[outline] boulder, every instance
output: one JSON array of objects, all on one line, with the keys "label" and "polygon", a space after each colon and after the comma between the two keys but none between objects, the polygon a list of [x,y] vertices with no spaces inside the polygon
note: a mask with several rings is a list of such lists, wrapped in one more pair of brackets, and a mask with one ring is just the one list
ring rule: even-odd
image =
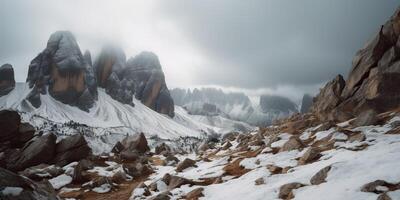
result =
[{"label": "boulder", "polygon": [[350,136],[348,140],[349,142],[353,142],[357,141],[358,142],[362,142],[366,140],[366,138],[365,134],[364,134],[360,132],[361,133],[356,133]]},{"label": "boulder", "polygon": [[200,198],[198,197],[202,197],[205,195],[203,194],[204,188],[200,188],[202,187],[194,189],[185,195],[185,199],[190,200],[197,200]]},{"label": "boulder", "polygon": [[138,152],[137,151],[133,151],[125,150],[120,153],[120,158],[127,161],[134,161],[138,160],[140,156]]},{"label": "boulder", "polygon": [[378,200],[391,200],[393,199],[386,194],[387,193],[383,193],[379,195],[377,199]]},{"label": "boulder", "polygon": [[280,150],[280,152],[296,150],[301,150],[304,146],[304,145],[301,140],[297,137],[296,136],[292,136],[282,147]]},{"label": "boulder", "polygon": [[394,184],[389,183],[383,180],[377,180],[366,184],[365,184],[361,187],[361,191],[364,192],[365,192],[382,193],[383,191],[378,190],[377,187],[380,186],[384,186],[389,188],[393,188]]},{"label": "boulder", "polygon": [[172,190],[173,189],[178,188],[183,185],[189,184],[190,185],[194,185],[194,182],[188,179],[177,176],[174,176],[167,173],[168,174],[165,174],[161,180],[166,184],[168,185],[168,190]]},{"label": "boulder", "polygon": [[[2,168],[0,168],[0,188],[2,188],[2,194],[0,197],[3,200],[36,200],[40,199],[53,200],[57,200],[58,198],[51,185],[45,182],[41,183],[36,183],[24,177],[18,175],[12,172]],[[12,195],[3,194],[7,188],[14,191]]]},{"label": "boulder", "polygon": [[63,166],[71,162],[78,161],[82,159],[87,158],[91,153],[91,149],[88,145],[84,137],[80,134],[75,134],[75,135],[67,137],[61,140],[56,146],[56,155],[54,159],[54,162],[61,166]]},{"label": "boulder", "polygon": [[119,184],[124,182],[125,180],[126,182],[127,177],[124,171],[119,171],[115,173],[111,178],[111,180],[115,183]]},{"label": "boulder", "polygon": [[321,120],[328,120],[333,118],[333,109],[337,107],[341,101],[341,94],[345,85],[345,81],[341,75],[337,75],[336,78],[329,82],[322,88],[317,96],[313,99],[313,103],[311,108],[311,111],[315,113],[317,117]]},{"label": "boulder", "polygon": [[49,179],[50,178],[55,177],[63,173],[65,171],[59,167],[52,165],[49,166],[48,164],[41,164],[39,165],[27,168],[23,171],[19,173],[19,174],[29,178],[36,181],[39,181],[45,178]]},{"label": "boulder", "polygon": [[119,153],[123,151],[124,147],[121,142],[118,141],[114,146],[111,151],[113,153]]},{"label": "boulder", "polygon": [[83,159],[78,162],[78,163],[74,168],[73,175],[72,173],[72,178],[73,182],[78,183],[82,183],[88,181],[87,174],[86,170],[92,169],[94,166],[94,165],[91,161],[86,159]]},{"label": "boulder", "polygon": [[136,151],[140,153],[144,153],[149,151],[150,149],[148,145],[147,139],[143,133],[139,133],[141,134],[136,134],[132,136],[128,136],[125,138],[124,138],[122,142],[121,142],[124,147],[125,150],[134,151]]},{"label": "boulder", "polygon": [[21,123],[21,119],[19,114],[17,112],[13,111],[5,110],[1,110],[0,113],[0,142],[3,142],[15,140],[19,137],[19,128]]},{"label": "boulder", "polygon": [[378,116],[377,118],[378,113],[374,110],[368,110],[359,114],[355,120],[351,122],[352,125],[356,127],[363,126],[376,125],[378,121]]},{"label": "boulder", "polygon": [[176,168],[177,173],[178,172],[182,172],[185,168],[186,169],[190,167],[194,167],[196,163],[197,162],[191,159],[187,158],[179,163],[178,164]]},{"label": "boulder", "polygon": [[265,184],[265,181],[263,177],[259,178],[255,180],[255,185],[260,185]]},{"label": "boulder", "polygon": [[59,31],[54,33],[53,33],[47,43],[46,49],[41,52],[37,57],[32,60],[29,67],[27,81],[32,90],[27,99],[34,107],[38,107],[41,105],[40,94],[47,94],[47,90],[51,96],[57,100],[72,106],[76,106],[81,109],[87,111],[92,107],[97,97],[97,86],[92,68],[87,62],[82,54],[74,36],[69,31]]},{"label": "boulder", "polygon": [[171,117],[175,116],[174,115],[174,103],[166,84],[164,74],[157,56],[151,52],[143,52],[138,55],[128,60],[123,74],[125,79],[129,81],[133,81],[135,88],[135,97],[139,100],[145,105],[159,113],[165,114]]},{"label": "boulder", "polygon": [[27,123],[21,123],[18,129],[19,135],[19,142],[20,144],[24,144],[33,138],[36,130],[35,129],[31,124]]},{"label": "boulder", "polygon": [[282,172],[283,168],[278,166],[272,165],[268,165],[266,166],[268,170],[269,170],[272,175],[277,174],[283,173]]},{"label": "boulder", "polygon": [[328,173],[331,169],[331,166],[328,166],[323,168],[319,171],[311,178],[310,183],[313,185],[318,185],[324,182],[327,177]]},{"label": "boulder", "polygon": [[161,144],[155,147],[155,153],[159,155],[166,152],[171,152],[171,148],[167,145],[164,143]]},{"label": "boulder", "polygon": [[300,183],[294,182],[295,183],[290,183],[282,185],[280,188],[279,194],[279,198],[284,199],[290,199],[294,197],[292,190],[297,189],[306,185]]},{"label": "boulder", "polygon": [[0,97],[6,95],[12,91],[15,87],[14,71],[13,68],[10,64],[5,64],[0,67]]},{"label": "boulder", "polygon": [[18,154],[13,162],[8,164],[8,168],[14,171],[19,171],[24,169],[28,167],[34,166],[43,163],[48,163],[52,161],[54,157],[55,153],[56,145],[56,136],[51,133],[35,138],[25,145]]},{"label": "boulder", "polygon": [[300,159],[299,162],[299,164],[304,164],[309,163],[318,159],[321,155],[320,156],[320,152],[319,148],[314,147],[310,147],[303,155]]}]

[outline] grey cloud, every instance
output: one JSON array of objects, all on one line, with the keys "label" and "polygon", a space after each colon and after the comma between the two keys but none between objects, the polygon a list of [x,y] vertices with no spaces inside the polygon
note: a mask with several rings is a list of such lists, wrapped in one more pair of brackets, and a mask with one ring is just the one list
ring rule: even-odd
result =
[{"label": "grey cloud", "polygon": [[251,88],[268,87],[275,87],[279,85],[302,85],[315,84],[327,81],[339,73],[346,75],[350,68],[353,55],[372,36],[394,11],[399,4],[396,0],[383,1],[379,0],[327,0],[321,1],[307,0],[297,1],[283,0],[277,1],[267,0],[253,1],[229,0],[215,1],[211,0],[201,1],[180,1],[165,2],[162,6],[165,15],[175,19],[195,44],[200,46],[211,62],[207,70],[201,70],[196,80],[199,84],[210,84]]}]

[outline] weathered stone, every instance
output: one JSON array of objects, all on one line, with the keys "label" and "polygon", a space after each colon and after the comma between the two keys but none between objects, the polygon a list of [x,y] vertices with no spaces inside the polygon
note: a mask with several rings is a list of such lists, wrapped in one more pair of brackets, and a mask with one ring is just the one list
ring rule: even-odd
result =
[{"label": "weathered stone", "polygon": [[283,171],[282,167],[277,166],[273,165],[268,165],[266,166],[267,168],[270,172],[270,173],[274,175],[274,174],[278,174],[282,173],[282,169]]},{"label": "weathered stone", "polygon": [[323,168],[319,171],[311,178],[310,182],[314,185],[318,185],[324,182],[327,177],[328,173],[331,169],[331,166],[328,166]]},{"label": "weathered stone", "polygon": [[19,134],[19,138],[18,139],[20,144],[24,144],[30,140],[34,137],[35,129],[33,126],[28,123],[21,123],[18,129]]},{"label": "weathered stone", "polygon": [[190,200],[198,200],[200,196],[201,197],[205,196],[203,194],[204,188],[200,188],[202,187],[194,189],[185,195],[185,199]]},{"label": "weathered stone", "polygon": [[17,140],[19,136],[19,132],[18,130],[20,126],[21,120],[20,116],[17,112],[13,111],[5,110],[1,110],[0,113],[0,142],[10,141],[15,140]]},{"label": "weathered stone", "polygon": [[335,79],[329,82],[321,89],[319,94],[314,98],[312,108],[311,106],[311,111],[312,111],[316,114],[319,119],[323,120],[327,120],[331,117],[331,113],[334,108],[341,102],[341,95],[342,91],[345,86],[345,81],[341,75],[337,75]]},{"label": "weathered stone", "polygon": [[179,163],[178,164],[176,168],[177,173],[178,172],[182,172],[185,168],[186,169],[190,167],[194,167],[196,163],[197,162],[188,158],[186,158],[186,159]]},{"label": "weathered stone", "polygon": [[171,152],[171,148],[167,145],[164,143],[161,144],[155,147],[155,153],[159,155],[164,152]]},{"label": "weathered stone", "polygon": [[27,143],[18,155],[14,162],[8,164],[8,168],[17,171],[19,171],[31,166],[34,166],[43,163],[49,163],[53,158],[55,154],[56,143],[56,136],[51,133],[34,139]]},{"label": "weathered stone", "polygon": [[280,152],[296,150],[301,150],[304,146],[304,145],[301,140],[297,137],[296,136],[292,136],[282,147],[280,150]]},{"label": "weathered stone", "polygon": [[377,199],[378,200],[391,200],[393,199],[389,197],[386,193],[383,193],[379,195]]},{"label": "weathered stone", "polygon": [[365,134],[364,134],[360,132],[361,133],[357,133],[350,136],[348,140],[349,142],[353,142],[357,141],[358,142],[362,142],[366,140],[366,138]]},{"label": "weathered stone", "polygon": [[279,198],[284,199],[290,199],[294,197],[292,190],[297,189],[304,186],[305,185],[300,183],[294,182],[296,183],[290,183],[282,185],[280,188],[279,194]]},{"label": "weathered stone", "polygon": [[145,105],[159,113],[165,114],[171,117],[175,116],[174,115],[174,104],[166,84],[164,74],[157,56],[151,52],[143,52],[133,58],[130,58],[127,62],[127,66],[124,71],[124,76],[127,80],[131,80],[134,82],[135,90],[135,97],[141,101]]},{"label": "weathered stone", "polygon": [[232,145],[228,140],[223,146],[223,147],[220,149],[225,150],[229,149]]},{"label": "weathered stone", "polygon": [[0,67],[0,97],[6,95],[12,91],[15,87],[14,71],[13,68],[10,64],[5,64]]},{"label": "weathered stone", "polygon": [[320,152],[319,148],[314,147],[310,147],[303,155],[300,159],[299,162],[299,164],[305,164],[313,161],[319,158],[320,156]]},{"label": "weathered stone", "polygon": [[140,155],[139,154],[137,151],[133,151],[125,150],[120,153],[120,158],[124,160],[130,161],[134,161],[138,160]]},{"label": "weathered stone", "polygon": [[363,192],[367,192],[382,193],[382,191],[378,191],[377,188],[379,186],[383,186],[390,185],[390,184],[383,180],[377,180],[366,184],[361,187],[361,191]]},{"label": "weathered stone", "polygon": [[96,82],[94,76],[92,67],[86,62],[74,37],[69,31],[59,31],[54,33],[53,33],[48,41],[46,49],[41,52],[37,57],[32,60],[29,68],[27,80],[29,87],[33,89],[27,98],[33,106],[38,107],[41,105],[39,94],[46,94],[48,90],[50,95],[56,99],[66,104],[79,107],[81,109],[87,111],[92,107],[97,96]]},{"label": "weathered stone", "polygon": [[122,145],[123,145],[125,150],[133,151],[137,151],[140,153],[144,153],[150,150],[150,149],[148,146],[147,140],[143,133],[139,133],[141,134],[136,134],[132,136],[128,136],[122,141]]},{"label": "weathered stone", "polygon": [[378,121],[377,114],[378,114],[376,111],[372,110],[368,110],[359,114],[355,120],[351,122],[351,124],[357,127],[362,126],[376,125]]},{"label": "weathered stone", "polygon": [[56,200],[58,199],[55,193],[53,188],[49,184],[45,184],[35,183],[26,178],[25,178],[5,169],[0,168],[0,188],[11,187],[15,187],[22,188],[21,192],[15,196],[13,195],[0,195],[1,200],[36,200],[41,199],[52,200]]},{"label": "weathered stone", "polygon": [[88,145],[85,139],[82,135],[78,134],[75,134],[75,135],[67,137],[61,140],[56,146],[56,155],[54,161],[56,163],[61,166],[63,166],[71,162],[80,160],[88,157],[91,153],[91,149]]},{"label": "weathered stone", "polygon": [[124,180],[125,182],[127,177],[124,171],[119,171],[115,173],[111,178],[111,180],[115,183],[119,184],[124,182]]},{"label": "weathered stone", "polygon": [[113,153],[119,153],[123,151],[124,147],[121,142],[118,141],[114,146],[111,151]]},{"label": "weathered stone", "polygon": [[263,177],[259,178],[255,180],[255,185],[260,185],[265,184],[265,181]]},{"label": "weathered stone", "polygon": [[29,178],[33,180],[39,181],[45,178],[49,179],[50,178],[55,177],[63,173],[64,171],[59,167],[52,165],[49,166],[48,164],[41,164],[39,165],[27,168],[23,171],[19,173],[19,174]]}]

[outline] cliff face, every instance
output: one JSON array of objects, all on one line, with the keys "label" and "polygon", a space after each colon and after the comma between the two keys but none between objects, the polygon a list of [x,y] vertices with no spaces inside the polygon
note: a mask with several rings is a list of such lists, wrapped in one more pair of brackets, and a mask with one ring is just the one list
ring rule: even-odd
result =
[{"label": "cliff face", "polygon": [[380,112],[395,108],[400,104],[400,87],[397,86],[400,84],[400,8],[395,13],[380,29],[373,39],[366,44],[365,47],[358,51],[353,60],[352,68],[346,82],[337,78],[329,83],[322,89],[320,94],[314,99],[313,111],[323,119],[346,120],[358,115],[362,112],[368,110],[373,110]]},{"label": "cliff face", "polygon": [[174,103],[166,84],[164,74],[157,56],[151,52],[143,52],[138,55],[128,60],[126,69],[124,71],[124,77],[128,80],[132,80],[135,86],[135,97],[140,100],[144,104],[159,113],[166,114],[171,117],[175,116],[174,115]]},{"label": "cliff face", "polygon": [[133,105],[132,101],[133,95],[144,104],[150,108],[160,113],[173,117],[174,115],[174,104],[166,84],[164,74],[157,56],[153,53],[149,52],[143,52],[127,61],[124,53],[120,48],[112,47],[108,47],[103,49],[95,65],[97,78],[99,86],[105,88],[108,94],[115,99],[123,103]]},{"label": "cliff face", "polygon": [[92,106],[97,97],[96,82],[94,77],[93,70],[89,63],[86,62],[74,37],[70,32],[64,31],[59,31],[52,34],[47,44],[46,49],[37,56],[30,64],[28,74],[27,81],[33,90],[27,98],[33,106],[38,107],[41,105],[40,94],[45,94],[48,92],[54,98],[66,104],[79,107],[80,109],[88,111]]},{"label": "cliff face", "polygon": [[6,95],[14,89],[15,85],[14,72],[13,67],[9,64],[5,64],[0,67],[0,97]]}]

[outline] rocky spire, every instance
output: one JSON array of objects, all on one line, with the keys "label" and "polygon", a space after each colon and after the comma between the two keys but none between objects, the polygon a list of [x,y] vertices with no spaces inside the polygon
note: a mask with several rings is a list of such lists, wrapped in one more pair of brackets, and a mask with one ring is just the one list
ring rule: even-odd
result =
[{"label": "rocky spire", "polygon": [[6,95],[14,89],[15,87],[14,71],[12,65],[8,64],[5,64],[0,67],[0,97]]},{"label": "rocky spire", "polygon": [[27,81],[29,85],[33,89],[27,98],[33,106],[38,107],[41,105],[40,94],[47,94],[47,92],[56,99],[62,102],[79,108],[86,111],[93,106],[94,102],[97,97],[96,86],[96,82],[93,76],[93,71],[90,63],[86,62],[74,37],[69,31],[58,31],[51,35],[46,48],[35,58],[31,62],[28,73]]}]

